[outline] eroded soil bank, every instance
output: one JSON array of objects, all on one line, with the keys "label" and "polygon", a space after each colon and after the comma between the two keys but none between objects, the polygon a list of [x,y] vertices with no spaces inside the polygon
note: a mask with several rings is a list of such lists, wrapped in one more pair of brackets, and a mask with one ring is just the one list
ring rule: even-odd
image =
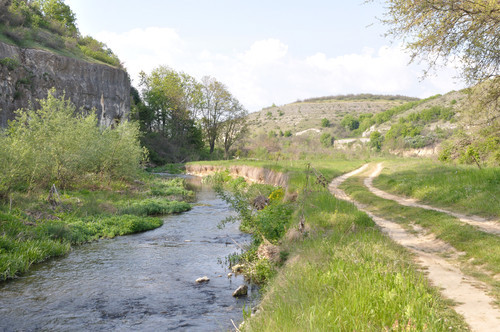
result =
[{"label": "eroded soil bank", "polygon": [[206,165],[186,165],[186,173],[191,175],[202,176],[211,175],[217,172],[228,170],[231,175],[236,177],[240,176],[244,178],[245,180],[256,183],[268,184],[283,187],[287,187],[289,178],[288,175],[283,173],[274,171],[259,167],[243,166],[235,165],[227,167],[228,166]]}]

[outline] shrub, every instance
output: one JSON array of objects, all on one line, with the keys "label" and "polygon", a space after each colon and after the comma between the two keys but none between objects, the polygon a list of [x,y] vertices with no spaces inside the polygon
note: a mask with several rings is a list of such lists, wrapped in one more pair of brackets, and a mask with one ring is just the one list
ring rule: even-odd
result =
[{"label": "shrub", "polygon": [[332,134],[327,133],[323,133],[322,135],[321,133],[320,140],[321,144],[325,147],[330,147],[334,145],[334,137],[330,135]]},{"label": "shrub", "polygon": [[8,70],[11,71],[15,70],[20,64],[18,60],[13,58],[9,58],[8,57],[0,59],[0,65],[7,67]]},{"label": "shrub", "polygon": [[329,120],[325,118],[324,117],[321,121],[321,126],[324,127],[330,127],[331,124]]},{"label": "shrub", "polygon": [[341,125],[347,129],[351,131],[352,131],[358,128],[359,126],[359,120],[353,117],[352,115],[348,114],[346,115],[345,115],[341,122]]},{"label": "shrub", "polygon": [[375,131],[370,134],[370,147],[374,148],[376,151],[380,151],[381,149],[384,138],[379,131]]},{"label": "shrub", "polygon": [[284,133],[284,137],[288,137],[292,136],[292,134],[290,130],[286,130]]},{"label": "shrub", "polygon": [[0,161],[0,195],[13,189],[32,188],[47,188],[53,183],[65,189],[76,185],[87,173],[99,175],[103,178],[120,178],[133,177],[139,169],[140,165],[145,156],[138,139],[139,131],[137,125],[125,121],[119,124],[115,129],[98,127],[96,114],[78,115],[75,106],[63,96],[59,98],[55,98],[55,90],[50,90],[47,99],[40,100],[40,110],[17,110],[17,118],[9,124],[8,129],[0,135],[1,151],[2,157]]}]

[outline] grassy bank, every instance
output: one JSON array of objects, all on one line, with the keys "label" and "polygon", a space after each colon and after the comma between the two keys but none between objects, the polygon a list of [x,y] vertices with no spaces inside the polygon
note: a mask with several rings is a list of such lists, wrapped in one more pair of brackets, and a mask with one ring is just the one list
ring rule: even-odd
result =
[{"label": "grassy bank", "polygon": [[185,211],[190,209],[190,204],[181,200],[189,200],[193,193],[185,189],[183,180],[178,178],[170,180],[144,174],[141,179],[134,182],[113,181],[106,186],[90,183],[84,189],[61,192],[55,203],[50,203],[47,198],[49,192],[41,191],[26,193],[12,193],[7,201],[0,205],[0,280],[9,279],[28,271],[31,265],[41,262],[51,257],[62,255],[70,251],[72,246],[95,240],[140,232],[156,228],[163,224],[163,220],[155,216]]},{"label": "grassy bank", "polygon": [[[467,330],[466,324],[427,282],[423,273],[415,268],[410,254],[395,244],[376,228],[372,220],[349,203],[337,200],[323,187],[317,183],[314,175],[305,176],[305,164],[292,166],[291,175],[299,195],[294,202],[280,200],[272,203],[259,212],[251,211],[253,225],[258,234],[257,239],[270,236],[269,229],[281,229],[279,236],[253,245],[247,256],[243,256],[244,264],[250,264],[252,271],[272,271],[266,275],[267,282],[259,313],[246,318],[242,329],[252,331],[306,331],[310,330],[327,331],[360,330],[421,331]],[[328,169],[326,173],[328,179],[359,166],[363,162],[338,163],[324,162],[314,166],[316,170]],[[253,187],[234,187],[234,183],[243,180],[232,180],[230,185],[236,194],[231,197],[236,203],[248,200]],[[280,218],[284,214],[276,213],[279,204],[287,204],[292,209],[287,218]],[[272,165],[274,170],[285,171],[289,166],[285,163]],[[266,248],[276,254],[268,258],[260,254]],[[250,212],[242,204],[232,204],[245,211],[243,218]],[[303,231],[298,230],[301,221],[306,222]],[[252,166],[266,166],[255,161]],[[252,266],[252,259],[258,263]],[[288,221],[280,226],[283,219]]]},{"label": "grassy bank", "polygon": [[488,283],[491,287],[491,292],[500,303],[500,283],[494,276],[500,274],[500,238],[496,235],[485,233],[472,226],[462,223],[457,219],[444,213],[412,207],[402,206],[393,201],[381,198],[371,193],[364,185],[362,176],[358,176],[349,179],[341,186],[349,195],[362,204],[366,204],[366,208],[375,214],[407,226],[411,223],[418,224],[433,233],[438,238],[448,243],[464,254],[459,257],[464,271],[477,277]]},{"label": "grassy bank", "polygon": [[374,185],[383,190],[397,194],[415,198],[430,205],[452,209],[458,212],[473,214],[500,219],[500,168],[485,168],[481,169],[471,166],[461,166],[447,165],[429,160],[406,161],[397,161],[385,162],[382,174],[374,180]]}]

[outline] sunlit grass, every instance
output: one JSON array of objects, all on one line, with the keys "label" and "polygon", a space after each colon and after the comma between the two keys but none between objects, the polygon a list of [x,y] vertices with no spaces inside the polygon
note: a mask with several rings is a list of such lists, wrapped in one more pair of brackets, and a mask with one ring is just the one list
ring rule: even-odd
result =
[{"label": "sunlit grass", "polygon": [[[363,184],[363,177],[354,177],[349,179],[341,186],[349,195],[362,204],[366,204],[366,208],[376,214],[405,225],[412,223],[420,225],[436,235],[436,237],[448,243],[458,250],[464,253],[461,257],[463,264],[472,264],[493,275],[500,273],[500,238],[496,235],[486,233],[470,225],[462,223],[458,219],[444,213],[412,207],[403,206],[391,200],[383,199],[371,193]],[[498,284],[492,278],[488,283],[492,286],[493,292],[500,302],[500,289]]]},{"label": "sunlit grass", "polygon": [[421,160],[385,162],[382,174],[374,180],[374,185],[382,190],[418,199],[427,204],[453,209],[459,212],[496,218],[500,218],[500,168],[486,168],[480,169],[470,166],[457,166],[419,159]]},{"label": "sunlit grass", "polygon": [[[411,255],[379,231],[372,220],[352,204],[338,200],[316,182],[316,177],[311,173],[306,175],[308,161],[294,162],[284,161],[275,163],[270,168],[276,171],[287,172],[291,183],[288,188],[297,192],[298,196],[294,204],[295,209],[287,234],[275,243],[280,244],[280,256],[289,258],[266,286],[259,313],[246,319],[242,329],[252,331],[422,331],[468,330],[463,318],[451,309],[451,305],[441,297],[437,290],[429,286],[423,272],[415,267]],[[343,161],[338,163],[333,161],[311,161],[312,166],[326,177],[328,182],[334,177],[358,167],[364,163],[363,161]],[[268,167],[265,162],[253,162],[239,161],[235,163],[219,162],[224,166],[238,165]],[[302,218],[305,222],[304,236],[298,235],[297,227]]]},{"label": "sunlit grass", "polygon": [[336,199],[330,193],[323,191],[304,197],[304,212],[307,222],[313,228],[306,240],[283,244],[290,249],[290,258],[278,275],[270,284],[258,314],[245,321],[244,330],[255,331],[374,331],[392,330],[423,331],[467,330],[467,326],[440,296],[437,291],[429,286],[422,272],[415,270],[410,254],[397,245],[375,228],[372,220],[365,214],[357,210],[353,205]]}]

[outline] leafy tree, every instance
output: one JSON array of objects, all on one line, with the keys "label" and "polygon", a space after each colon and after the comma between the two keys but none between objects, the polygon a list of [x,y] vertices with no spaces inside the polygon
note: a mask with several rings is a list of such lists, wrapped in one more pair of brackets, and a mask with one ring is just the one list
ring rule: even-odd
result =
[{"label": "leafy tree", "polygon": [[166,66],[160,66],[152,71],[149,75],[141,73],[141,84],[144,101],[143,105],[135,103],[134,115],[139,121],[143,129],[150,133],[157,133],[162,136],[157,138],[161,141],[165,139],[165,144],[155,144],[149,140],[149,147],[155,146],[152,150],[166,149],[171,153],[163,153],[164,157],[169,155],[172,161],[184,159],[182,155],[189,151],[200,150],[203,145],[200,129],[196,126],[195,116],[198,112],[201,104],[201,85],[192,77],[184,73],[180,73]]},{"label": "leafy tree", "polygon": [[59,98],[55,97],[55,90],[50,90],[47,99],[40,100],[41,107],[37,110],[18,110],[16,119],[10,122],[8,129],[0,134],[0,196],[4,196],[13,190],[37,188],[47,188],[54,183],[63,188],[69,188],[90,175],[98,176],[103,180],[111,178],[121,178],[134,176],[145,156],[138,139],[139,131],[135,124],[123,120],[115,129],[99,127],[95,113],[76,115],[76,107],[63,96]]},{"label": "leafy tree", "polygon": [[321,121],[321,126],[324,127],[329,127],[331,124],[329,120],[325,118],[324,117]]},{"label": "leafy tree", "polygon": [[220,134],[223,122],[227,119],[227,115],[232,105],[232,97],[226,86],[214,78],[208,76],[202,77],[202,90],[203,100],[201,106],[202,125],[206,139],[207,139],[210,153],[213,153],[215,148],[215,143]]},{"label": "leafy tree", "polygon": [[403,37],[414,61],[416,59],[427,61],[429,70],[450,60],[462,64],[462,75],[466,82],[470,85],[468,102],[463,106],[464,119],[468,120],[471,125],[500,127],[500,2],[495,0],[457,0],[453,1],[435,0],[386,0],[387,6],[387,12],[384,22],[390,26],[389,34],[399,38]]},{"label": "leafy tree", "polygon": [[334,138],[331,134],[327,133],[323,133],[322,135],[321,133],[320,140],[321,144],[325,147],[330,147],[334,145]]},{"label": "leafy tree", "polygon": [[384,138],[379,131],[375,131],[370,134],[370,146],[376,150],[376,151],[380,151],[381,149]]},{"label": "leafy tree", "polygon": [[69,6],[65,4],[63,0],[37,0],[33,2],[38,5],[41,10],[46,18],[52,21],[58,22],[71,34],[75,34],[77,31],[76,22],[76,18],[74,13]]},{"label": "leafy tree", "polygon": [[410,51],[413,59],[420,58],[428,62],[430,67],[438,65],[440,60],[449,61],[450,58],[458,57],[463,64],[463,75],[472,84],[492,78],[499,75],[500,51],[500,3],[495,0],[457,0],[453,1],[435,0],[387,0],[387,14],[384,22],[390,25],[389,35],[405,38],[407,47]]},{"label": "leafy tree", "polygon": [[222,129],[222,138],[225,158],[228,159],[229,157],[229,150],[237,140],[241,139],[247,131],[246,117],[248,113],[241,103],[237,99],[233,98],[231,102],[231,108],[227,118],[223,124]]},{"label": "leafy tree", "polygon": [[359,120],[349,114],[348,114],[344,116],[341,122],[341,125],[351,131],[352,131],[358,128],[359,126]]}]

